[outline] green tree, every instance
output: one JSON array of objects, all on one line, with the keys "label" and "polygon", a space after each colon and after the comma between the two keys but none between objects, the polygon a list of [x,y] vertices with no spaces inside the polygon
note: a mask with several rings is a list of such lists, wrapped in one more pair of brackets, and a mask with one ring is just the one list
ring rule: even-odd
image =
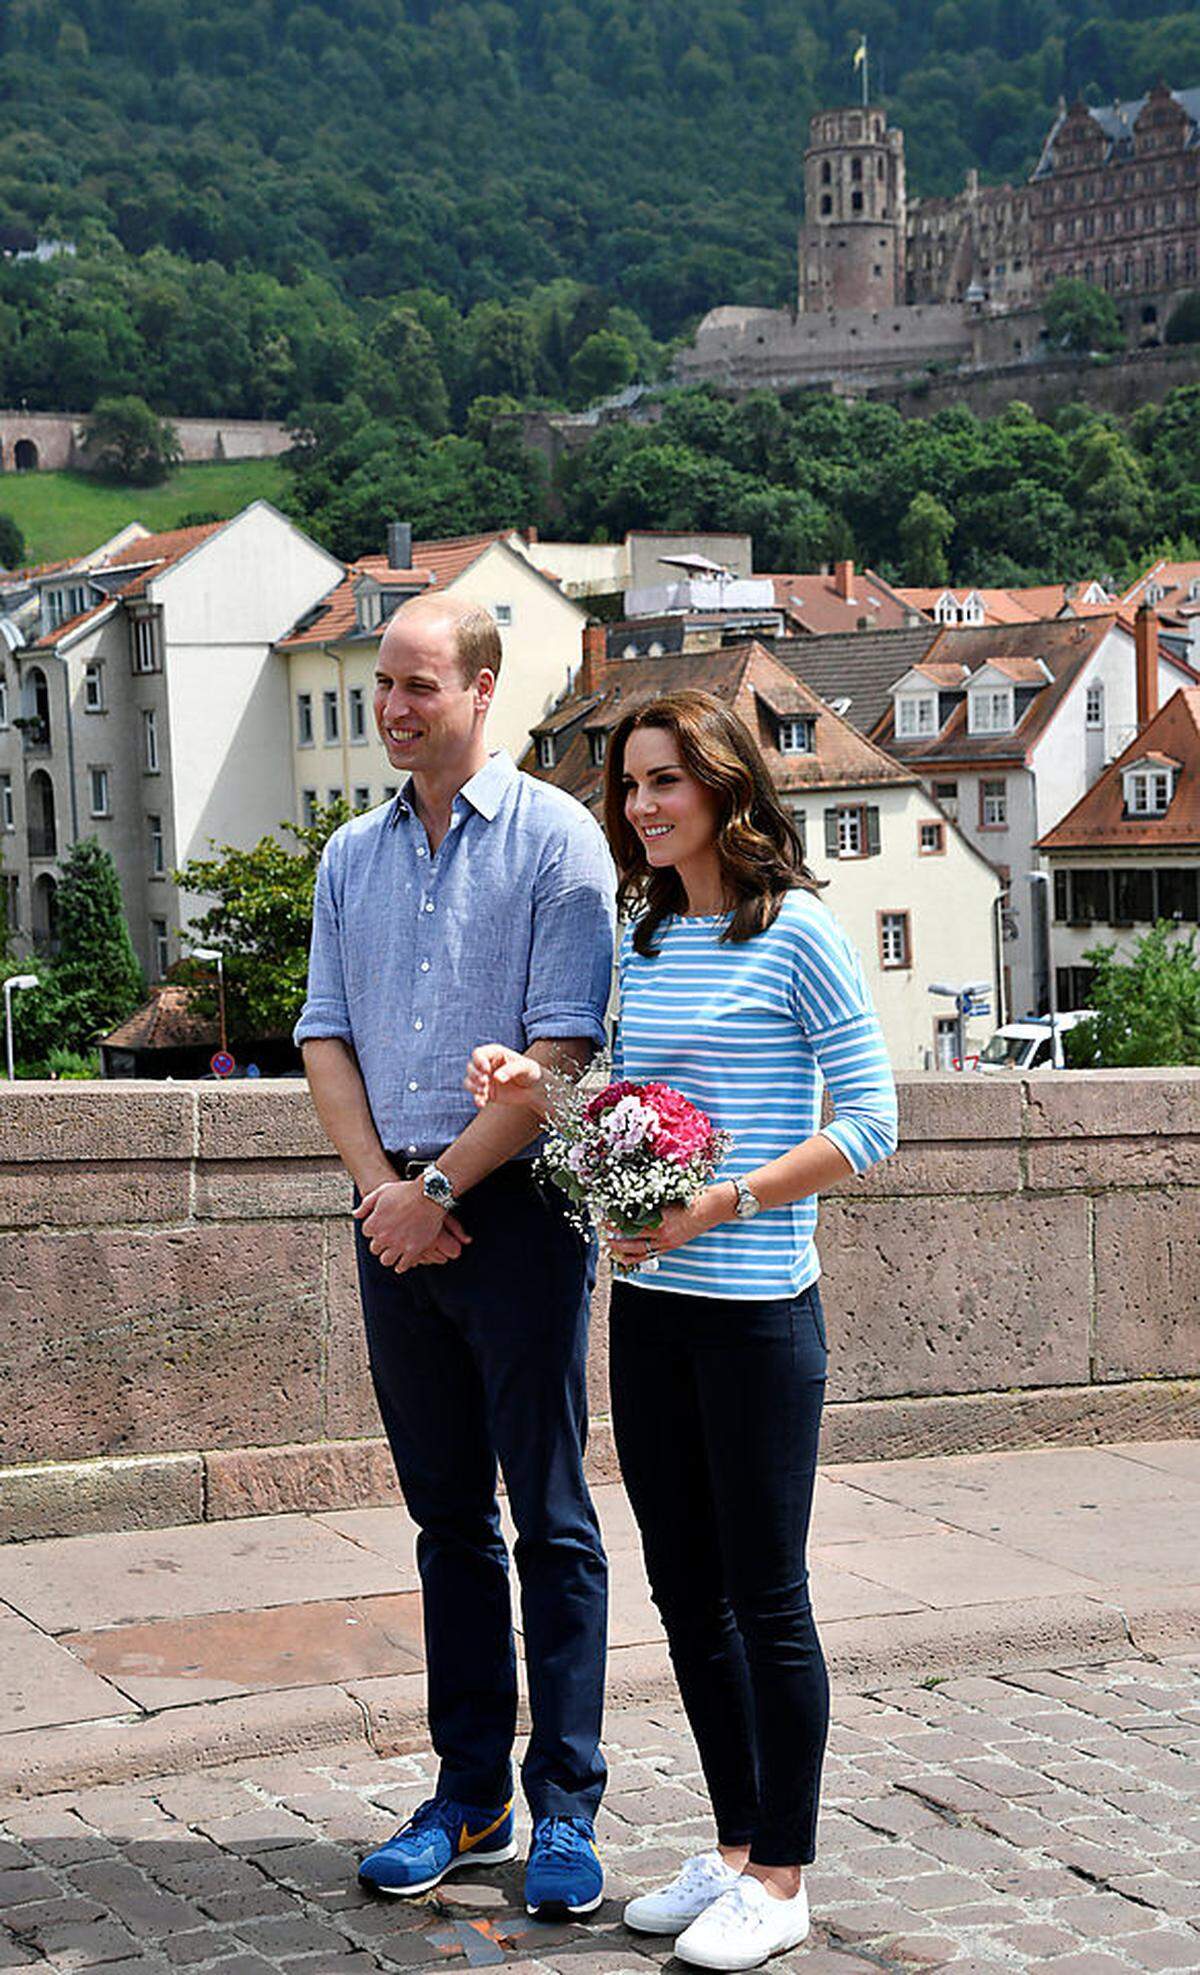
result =
[{"label": "green tree", "polygon": [[631,382],[636,374],[638,363],[637,352],[625,335],[605,327],[590,334],[570,359],[568,370],[570,390],[574,403],[586,405],[621,388]]},{"label": "green tree", "polygon": [[58,890],[58,949],[53,968],[55,982],[71,1011],[67,1029],[61,1038],[64,1048],[82,1050],[132,1012],[145,996],[145,981],[132,947],[124,915],[118,878],[112,858],[95,838],[75,842],[62,862],[62,875]]},{"label": "green tree", "polygon": [[13,569],[23,565],[26,557],[26,550],[24,536],[16,521],[9,514],[0,512],[0,568]]},{"label": "green tree", "polygon": [[412,307],[397,306],[386,313],[371,335],[371,351],[378,361],[371,392],[373,402],[385,413],[407,419],[422,430],[435,435],[444,432],[449,424],[449,399],[432,334]]},{"label": "green tree", "polygon": [[1169,344],[1200,343],[1200,291],[1194,291],[1181,299],[1172,312],[1167,322],[1164,333],[1164,341]]},{"label": "green tree", "polygon": [[217,949],[224,955],[227,1022],[231,1040],[246,1042],[288,1033],[298,1017],[305,995],[316,871],[326,840],[352,813],[344,801],[319,810],[312,826],[280,825],[294,848],[267,834],[251,849],[220,845],[214,858],[191,860],[173,876],[182,889],[211,897],[213,902],[192,926],[196,945]]},{"label": "green tree", "polygon": [[1064,350],[1081,353],[1106,353],[1120,351],[1126,344],[1116,305],[1111,296],[1082,279],[1068,278],[1055,283],[1042,306],[1049,342]]},{"label": "green tree", "polygon": [[913,495],[900,524],[899,535],[905,583],[916,586],[932,586],[945,583],[950,576],[946,550],[955,528],[954,517],[938,499],[925,489]]},{"label": "green tree", "polygon": [[1162,921],[1139,939],[1130,960],[1121,961],[1115,946],[1098,946],[1084,955],[1096,970],[1088,998],[1093,1018],[1068,1032],[1065,1040],[1068,1059],[1074,1067],[1118,1067],[1200,1065],[1200,958],[1197,954],[1195,932],[1182,940],[1174,926]]},{"label": "green tree", "polygon": [[153,485],[163,480],[182,457],[177,433],[169,421],[159,418],[144,400],[134,395],[99,399],[88,422],[87,456],[94,470],[102,476],[132,485]]}]

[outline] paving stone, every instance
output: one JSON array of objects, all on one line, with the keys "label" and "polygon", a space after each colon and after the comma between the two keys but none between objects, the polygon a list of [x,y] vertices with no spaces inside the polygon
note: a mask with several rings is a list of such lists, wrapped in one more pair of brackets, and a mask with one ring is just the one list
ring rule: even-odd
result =
[{"label": "paving stone", "polygon": [[1086,1975],[1126,1975],[1128,1964],[1103,1951],[1085,1950],[1080,1952],[1047,1960],[1040,1965],[1047,1975]]},{"label": "paving stone", "polygon": [[133,1935],[119,1923],[110,1919],[65,1921],[39,1929],[36,1939],[42,1955],[58,1969],[75,1970],[99,1964],[127,1960],[135,1957],[138,1945]]},{"label": "paving stone", "polygon": [[73,1921],[81,1922],[104,1919],[104,1908],[78,1895],[60,1895],[52,1899],[35,1902],[0,1913],[0,1921],[22,1939],[28,1938],[39,1944],[43,1929]]},{"label": "paving stone", "polygon": [[1172,1970],[1185,1970],[1194,1973],[1200,1960],[1195,1934],[1189,1937],[1164,1929],[1124,1936],[1120,1943],[1121,1952],[1137,1967],[1149,1971]]},{"label": "paving stone", "polygon": [[345,1952],[345,1937],[326,1921],[297,1912],[291,1912],[286,1915],[249,1919],[236,1923],[233,1930],[243,1943],[271,1959],[320,1952]]},{"label": "paving stone", "polygon": [[213,1926],[177,1934],[163,1943],[163,1953],[170,1964],[184,1966],[220,1958],[240,1951],[240,1945],[235,1936]]},{"label": "paving stone", "polygon": [[1073,1951],[1078,1947],[1080,1936],[1073,1931],[1043,1922],[1031,1921],[1008,1927],[1000,1931],[997,1938],[999,1944],[1025,1956],[1047,1957]]},{"label": "paving stone", "polygon": [[28,1863],[22,1867],[0,1871],[0,1910],[9,1909],[43,1899],[58,1897],[59,1885],[50,1872],[41,1867]]}]

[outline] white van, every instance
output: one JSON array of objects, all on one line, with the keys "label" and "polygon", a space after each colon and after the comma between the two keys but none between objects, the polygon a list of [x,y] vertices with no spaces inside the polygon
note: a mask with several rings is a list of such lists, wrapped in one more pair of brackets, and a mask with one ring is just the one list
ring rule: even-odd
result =
[{"label": "white van", "polygon": [[1069,1029],[1090,1018],[1090,1010],[1060,1013],[1056,1017],[1057,1037],[1053,1036],[1050,1016],[1039,1016],[1011,1022],[996,1031],[980,1053],[977,1066],[984,1072],[1007,1070],[1025,1071],[1041,1068],[1066,1068],[1062,1039]]}]

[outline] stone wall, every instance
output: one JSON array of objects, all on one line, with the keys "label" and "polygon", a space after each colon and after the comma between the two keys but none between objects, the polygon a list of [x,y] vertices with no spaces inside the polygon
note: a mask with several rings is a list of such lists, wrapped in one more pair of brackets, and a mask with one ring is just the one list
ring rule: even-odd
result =
[{"label": "stone wall", "polygon": [[[393,1488],[362,1353],[345,1183],[299,1082],[250,1084],[21,1085],[0,1090],[0,1534],[9,1538],[385,1500]],[[820,1236],[832,1357],[826,1456],[845,1459],[1200,1432],[1200,1071],[1044,1075],[1034,1080],[927,1077],[901,1087],[903,1149],[889,1165],[840,1188],[824,1203]],[[605,1294],[597,1294],[593,1358],[593,1470],[614,1471],[605,1392]]]},{"label": "stone wall", "polygon": [[[32,412],[0,409],[0,471],[88,469],[86,413]],[[220,418],[172,419],[185,463],[227,460],[277,457],[292,443],[287,428],[278,422]]]},{"label": "stone wall", "polygon": [[896,382],[870,383],[861,395],[891,403],[905,416],[930,416],[949,405],[964,404],[982,419],[1001,413],[1013,399],[1028,403],[1041,418],[1067,403],[1082,401],[1123,418],[1147,402],[1158,402],[1175,388],[1200,382],[1200,345],[1176,345],[1105,359],[1081,357],[1041,358]]}]

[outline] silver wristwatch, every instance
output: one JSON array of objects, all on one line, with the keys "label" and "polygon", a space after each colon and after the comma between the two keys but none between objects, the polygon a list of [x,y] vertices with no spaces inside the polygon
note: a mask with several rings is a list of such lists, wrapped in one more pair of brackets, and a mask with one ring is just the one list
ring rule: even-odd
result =
[{"label": "silver wristwatch", "polygon": [[743,1177],[733,1177],[733,1182],[737,1196],[735,1211],[736,1217],[741,1220],[748,1220],[757,1216],[762,1210],[762,1204]]},{"label": "silver wristwatch", "polygon": [[420,1186],[425,1197],[444,1210],[451,1211],[459,1205],[451,1182],[436,1163],[429,1163],[420,1175]]}]

